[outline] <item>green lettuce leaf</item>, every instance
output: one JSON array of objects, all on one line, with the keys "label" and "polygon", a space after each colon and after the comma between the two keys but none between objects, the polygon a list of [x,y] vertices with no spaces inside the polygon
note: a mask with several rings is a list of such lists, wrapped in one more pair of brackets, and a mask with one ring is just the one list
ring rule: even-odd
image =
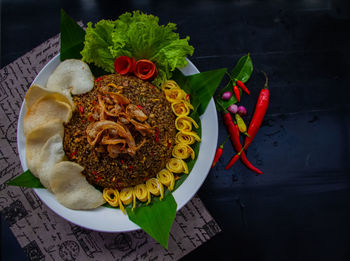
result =
[{"label": "green lettuce leaf", "polygon": [[174,32],[177,28],[173,22],[166,25],[159,25],[159,20],[156,16],[144,14],[138,11],[131,13],[126,13],[122,15],[115,21],[105,20],[101,20],[93,26],[92,23],[88,23],[84,44],[84,48],[81,53],[84,61],[88,63],[92,63],[108,72],[114,72],[114,58],[124,55],[138,59],[148,59],[152,61],[156,64],[158,71],[158,75],[152,84],[159,86],[166,80],[171,78],[172,72],[176,68],[180,68],[187,65],[186,56],[193,54],[194,48],[188,44],[189,37],[180,40],[179,34]]},{"label": "green lettuce leaf", "polygon": [[86,31],[84,46],[83,50],[81,52],[82,60],[88,63],[92,63],[108,72],[113,73],[114,71],[114,57],[108,48],[113,45],[112,36],[116,23],[112,21],[108,20],[101,20],[93,27],[92,22],[89,22]]}]

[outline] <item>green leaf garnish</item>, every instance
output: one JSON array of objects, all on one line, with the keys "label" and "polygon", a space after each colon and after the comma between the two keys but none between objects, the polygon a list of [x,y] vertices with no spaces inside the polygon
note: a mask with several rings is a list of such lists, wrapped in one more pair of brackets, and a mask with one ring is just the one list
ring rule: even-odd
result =
[{"label": "green leaf garnish", "polygon": [[236,65],[231,72],[230,76],[234,79],[242,81],[244,83],[248,81],[253,71],[253,66],[251,58],[249,54],[247,54],[247,55],[240,58]]},{"label": "green leaf garnish", "polygon": [[84,48],[81,53],[84,61],[88,63],[92,63],[108,72],[114,72],[114,59],[120,56],[127,56],[135,58],[136,60],[143,59],[148,59],[152,61],[156,64],[158,71],[158,75],[153,84],[159,86],[167,79],[171,79],[171,72],[176,68],[180,68],[187,65],[186,56],[193,54],[194,48],[188,44],[189,37],[180,40],[179,34],[174,32],[177,28],[173,22],[166,25],[158,25],[159,18],[155,16],[142,13],[137,10],[132,13],[126,12],[116,20],[102,20],[94,25],[90,22],[86,30],[86,36],[84,44]]},{"label": "green leaf garnish", "polygon": [[61,36],[60,38],[61,42],[60,57],[61,61],[68,59],[82,59],[80,52],[83,48],[83,45],[85,37],[85,31],[70,17],[67,14],[63,9],[61,9],[60,24]]},{"label": "green leaf garnish", "polygon": [[46,188],[41,184],[40,180],[31,173],[30,170],[27,170],[19,176],[8,182],[7,185],[16,186],[18,186],[30,188]]},{"label": "green leaf garnish", "polygon": [[[235,67],[234,67],[229,75],[229,80],[225,87],[222,89],[220,91],[216,97],[216,107],[218,111],[222,111],[227,109],[230,105],[237,103],[237,100],[234,94],[232,96],[229,100],[226,101],[221,98],[223,93],[229,91],[229,92],[233,92],[233,87],[236,81],[239,80],[243,82],[244,83],[248,81],[253,71],[253,66],[251,58],[249,54],[246,55],[240,58]],[[242,95],[242,91],[240,87],[239,89],[241,97]]]},{"label": "green leaf garnish", "polygon": [[166,249],[168,249],[168,242],[170,230],[176,215],[177,204],[174,198],[170,192],[166,197],[161,200],[154,198],[151,204],[147,206],[143,206],[136,208],[133,210],[130,208],[126,208],[129,219],[139,226],[147,233],[163,246]]},{"label": "green leaf garnish", "polygon": [[212,98],[222,79],[224,75],[227,70],[226,68],[219,69],[203,72],[197,74],[186,76],[183,75],[179,70],[175,70],[173,74],[173,78],[179,85],[184,91],[190,94],[191,103],[195,110],[198,114],[200,116],[204,113],[207,106]]}]

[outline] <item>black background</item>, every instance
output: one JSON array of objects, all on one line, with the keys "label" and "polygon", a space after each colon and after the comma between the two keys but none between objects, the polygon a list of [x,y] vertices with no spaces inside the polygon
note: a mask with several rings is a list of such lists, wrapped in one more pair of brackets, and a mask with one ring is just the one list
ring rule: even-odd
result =
[{"label": "black background", "polygon": [[[247,123],[251,117],[258,94],[264,80],[259,70],[265,70],[269,76],[271,97],[269,108],[262,127],[247,153],[248,159],[265,173],[259,177],[248,170],[239,161],[230,171],[225,171],[224,167],[234,153],[231,145],[227,143],[224,149],[224,155],[214,169],[210,171],[198,194],[223,231],[212,239],[182,259],[185,260],[211,258],[227,260],[350,260],[350,163],[349,146],[350,120],[349,83],[350,13],[348,1],[309,0],[299,1],[258,0],[244,1],[168,1],[164,0],[118,1],[93,1],[1,0],[1,68],[59,32],[59,11],[61,7],[76,20],[96,22],[101,19],[115,19],[124,12],[138,9],[159,16],[161,23],[173,22],[178,25],[178,31],[182,37],[189,35],[195,52],[191,60],[200,71],[204,71],[224,67],[231,69],[242,55],[250,53],[255,70],[247,85],[253,94],[243,96],[241,103],[248,109]],[[3,220],[1,242],[3,260],[25,259],[24,254]],[[227,132],[219,114],[219,144],[226,138]]]}]

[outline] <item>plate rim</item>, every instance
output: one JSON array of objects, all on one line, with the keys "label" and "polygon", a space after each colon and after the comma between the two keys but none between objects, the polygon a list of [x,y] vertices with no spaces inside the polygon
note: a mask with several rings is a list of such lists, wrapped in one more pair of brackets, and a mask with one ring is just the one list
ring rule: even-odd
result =
[{"label": "plate rim", "polygon": [[[192,170],[186,180],[172,193],[177,203],[177,212],[191,200],[202,186],[210,171],[211,162],[212,162],[215,155],[215,149],[217,145],[218,135],[218,121],[217,112],[213,97],[209,103],[207,108],[203,115],[200,116],[202,126],[202,139],[200,146],[199,154],[196,162]],[[57,215],[70,222],[81,227],[101,232],[109,232],[113,233],[118,232],[127,232],[141,229],[139,226],[129,220],[126,215],[122,214],[121,209],[116,209],[101,207],[91,210],[72,210],[63,206],[56,200],[54,195],[46,189],[42,189],[32,188],[41,201]],[[113,229],[102,226],[93,226],[88,222],[80,223],[73,217],[78,213],[83,212],[86,216],[85,220],[91,216],[92,219],[96,212],[99,216],[101,211],[105,212],[107,214],[112,211],[115,219],[118,215],[122,220],[126,218],[127,226],[124,228]],[[28,169],[23,151],[25,152],[24,136],[20,132],[23,128],[23,117],[25,112],[24,99],[23,99],[19,114],[17,125],[17,147],[21,164],[23,170]],[[36,84],[47,85],[41,81],[42,75],[47,70],[54,70],[60,62],[59,58],[60,54],[59,53],[54,57],[42,68],[30,85]],[[199,73],[199,71],[196,67],[187,57],[188,64],[184,68],[180,68],[180,71],[187,75]],[[206,164],[203,174],[197,174],[191,172],[200,168],[199,163],[201,163],[200,159],[204,158],[204,153],[207,153],[204,163]],[[214,149],[205,148],[203,144],[203,138],[209,138],[203,134],[209,133],[210,137],[209,142],[212,147],[215,143]],[[194,182],[194,186],[192,192],[182,193]],[[208,120],[209,122],[209,117],[212,117],[208,130],[203,128],[203,121],[205,126]],[[62,209],[65,209],[62,214]]]}]

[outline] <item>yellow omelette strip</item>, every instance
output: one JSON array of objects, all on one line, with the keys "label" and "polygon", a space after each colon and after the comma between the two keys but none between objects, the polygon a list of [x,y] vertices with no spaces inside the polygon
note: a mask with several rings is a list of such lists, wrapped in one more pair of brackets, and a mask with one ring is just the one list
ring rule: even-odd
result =
[{"label": "yellow omelette strip", "polygon": [[191,135],[186,134],[182,132],[178,132],[175,137],[175,143],[181,143],[189,145],[193,144],[195,142],[195,138]]},{"label": "yellow omelette strip", "polygon": [[125,214],[125,210],[123,205],[129,205],[132,201],[135,204],[133,189],[132,187],[127,187],[129,188],[125,188],[120,191],[119,196],[120,201],[119,204],[121,209]]},{"label": "yellow omelette strip", "polygon": [[176,101],[171,104],[171,107],[176,116],[186,116],[189,114],[191,107],[193,110],[193,106],[190,103],[183,101]]},{"label": "yellow omelette strip", "polygon": [[182,143],[180,143],[175,145],[172,151],[172,156],[179,159],[187,159],[190,155],[193,160],[195,157],[195,153],[191,147],[186,144]]},{"label": "yellow omelette strip", "polygon": [[134,187],[134,193],[136,198],[142,202],[149,201],[150,197],[149,192],[146,185],[144,184],[140,184]]},{"label": "yellow omelette strip", "polygon": [[164,91],[166,98],[169,102],[173,102],[183,100],[186,96],[187,95],[182,89],[178,88],[174,89],[172,89],[164,90]]},{"label": "yellow omelette strip", "polygon": [[170,172],[175,173],[183,173],[187,174],[189,173],[187,164],[181,159],[175,158],[171,158],[167,164],[166,163],[166,167]]},{"label": "yellow omelette strip", "polygon": [[168,80],[162,84],[161,89],[163,90],[178,89],[180,88],[178,84],[173,80]]},{"label": "yellow omelette strip", "polygon": [[103,197],[111,206],[115,207],[119,205],[119,194],[118,190],[110,188],[104,188],[103,193]]},{"label": "yellow omelette strip", "polygon": [[157,179],[164,185],[168,187],[169,191],[172,191],[174,187],[175,181],[175,179],[173,173],[166,169],[162,169],[157,175]]},{"label": "yellow omelette strip", "polygon": [[159,196],[160,194],[160,201],[163,197],[164,193],[164,189],[162,184],[156,178],[152,178],[148,180],[147,179],[146,184],[147,188],[150,193],[156,196]]},{"label": "yellow omelette strip", "polygon": [[195,132],[191,131],[192,132],[183,131],[182,133],[186,135],[192,136],[195,140],[199,142],[201,139]]},{"label": "yellow omelette strip", "polygon": [[[196,127],[194,128],[199,128],[199,126],[191,117],[185,116],[180,116],[176,118],[175,123],[176,128],[181,131],[191,131],[192,129],[192,124]],[[189,126],[191,127],[188,127]]]}]

